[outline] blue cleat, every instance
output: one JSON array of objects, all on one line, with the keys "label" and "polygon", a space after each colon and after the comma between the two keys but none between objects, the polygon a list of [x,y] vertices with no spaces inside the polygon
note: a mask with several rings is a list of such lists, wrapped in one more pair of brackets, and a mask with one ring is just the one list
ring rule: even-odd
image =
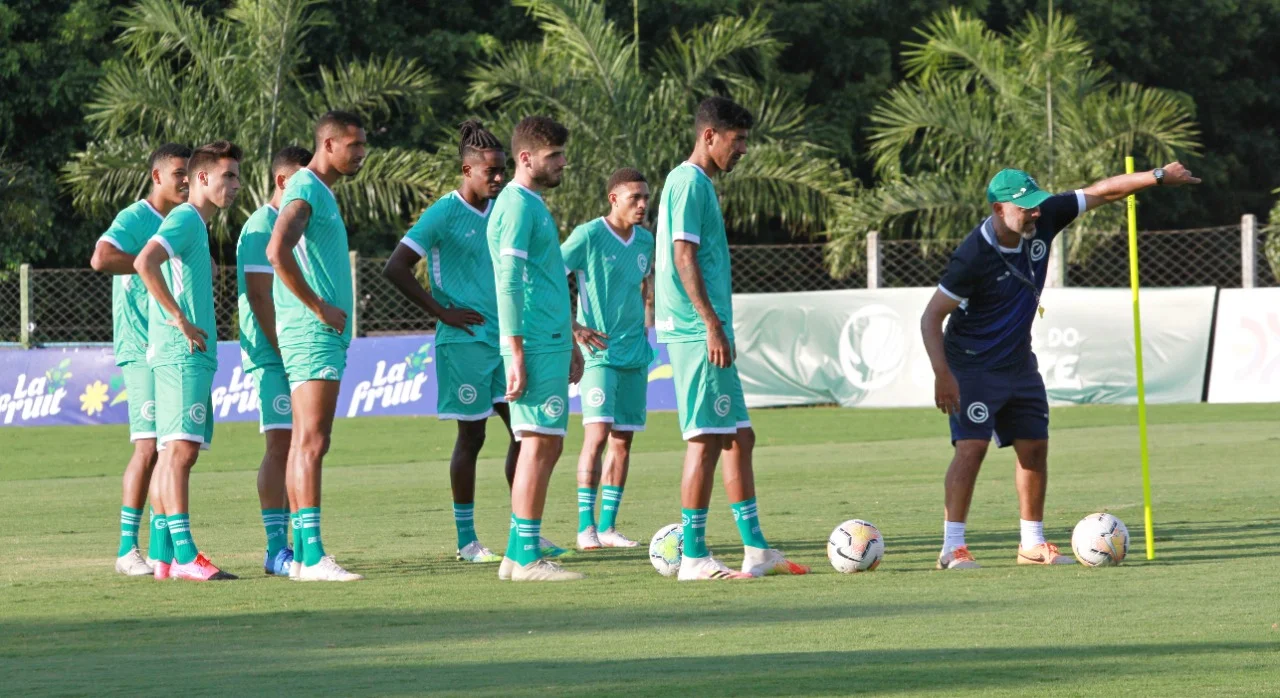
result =
[{"label": "blue cleat", "polygon": [[278,551],[274,558],[269,558],[264,555],[264,573],[269,575],[289,577],[291,565],[293,561],[293,553],[292,549],[286,547]]}]

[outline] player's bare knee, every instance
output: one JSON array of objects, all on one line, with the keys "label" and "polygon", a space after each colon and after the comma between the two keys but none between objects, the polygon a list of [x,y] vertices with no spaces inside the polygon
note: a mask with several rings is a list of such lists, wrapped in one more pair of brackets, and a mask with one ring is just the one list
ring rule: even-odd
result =
[{"label": "player's bare knee", "polygon": [[312,462],[318,461],[328,452],[330,445],[330,436],[318,431],[309,431],[295,435],[296,446],[303,457]]},{"label": "player's bare knee", "polygon": [[976,469],[981,465],[987,453],[989,446],[989,441],[974,440],[960,440],[955,443],[955,454],[953,460],[953,465],[968,469]]},{"label": "player's bare knee", "polygon": [[465,453],[478,455],[482,449],[486,440],[486,423],[482,421],[466,422],[458,421],[457,444]]},{"label": "player's bare knee", "polygon": [[749,427],[738,430],[731,440],[731,447],[741,449],[744,453],[749,453],[753,451],[756,440],[755,432],[752,428]]},{"label": "player's bare knee", "polygon": [[1048,440],[1037,440],[1035,441],[1021,441],[1015,442],[1015,449],[1017,466],[1025,470],[1042,472],[1047,469]]}]

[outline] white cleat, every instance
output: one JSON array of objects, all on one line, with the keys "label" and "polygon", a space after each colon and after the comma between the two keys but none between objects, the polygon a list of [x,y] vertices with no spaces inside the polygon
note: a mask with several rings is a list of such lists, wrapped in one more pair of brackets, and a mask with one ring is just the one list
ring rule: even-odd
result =
[{"label": "white cleat", "polygon": [[594,525],[589,527],[585,530],[577,534],[577,545],[578,549],[583,551],[600,549],[602,546],[602,542],[597,534],[597,529]]},{"label": "white cleat", "polygon": [[136,545],[125,555],[118,558],[115,564],[115,569],[117,573],[128,576],[152,576],[154,573],[154,567],[143,558]]},{"label": "white cleat", "polygon": [[288,577],[292,580],[296,580],[299,579],[302,567],[303,567],[302,563],[299,559],[295,558],[291,563],[290,569]]},{"label": "white cleat", "polygon": [[512,578],[512,571],[518,565],[511,558],[504,556],[499,567],[498,574],[499,581],[510,581]]},{"label": "white cleat", "polygon": [[297,579],[301,581],[348,582],[365,579],[362,575],[348,572],[338,564],[332,555],[326,555],[315,565],[303,565]]},{"label": "white cleat", "polygon": [[968,550],[966,545],[950,550],[945,550],[940,553],[936,567],[936,569],[942,570],[959,569],[979,569],[980,567]]},{"label": "white cleat", "polygon": [[743,579],[752,579],[751,575],[742,573],[729,568],[710,556],[700,558],[686,557],[682,559],[678,574],[678,581],[732,580]]},{"label": "white cleat", "polygon": [[585,575],[580,573],[567,570],[555,563],[545,559],[539,559],[525,566],[515,565],[511,572],[511,581],[571,581],[584,579]]},{"label": "white cleat", "polygon": [[789,561],[782,552],[776,549],[766,549],[744,546],[744,558],[742,566],[742,572],[752,577],[761,577],[767,575],[802,575],[811,572],[809,567]]},{"label": "white cleat", "polygon": [[614,528],[598,532],[598,539],[601,546],[613,548],[628,548],[638,546],[638,543],[629,539]]},{"label": "white cleat", "polygon": [[500,561],[502,558],[485,547],[477,540],[469,543],[464,547],[457,551],[456,558],[458,561],[475,563],[490,563]]}]

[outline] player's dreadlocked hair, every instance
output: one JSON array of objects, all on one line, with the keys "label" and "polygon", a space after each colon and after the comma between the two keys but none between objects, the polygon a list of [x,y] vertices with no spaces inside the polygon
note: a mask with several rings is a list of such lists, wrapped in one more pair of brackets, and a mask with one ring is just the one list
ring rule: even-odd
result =
[{"label": "player's dreadlocked hair", "polygon": [[502,151],[504,146],[492,133],[485,129],[482,123],[476,120],[466,120],[459,127],[460,137],[459,152],[461,160],[465,160],[473,155],[477,155],[485,151],[495,150]]}]

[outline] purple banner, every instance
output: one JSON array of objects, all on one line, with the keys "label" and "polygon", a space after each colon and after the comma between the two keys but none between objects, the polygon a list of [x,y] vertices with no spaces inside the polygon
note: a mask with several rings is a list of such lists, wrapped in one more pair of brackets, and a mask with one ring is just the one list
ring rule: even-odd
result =
[{"label": "purple banner", "polygon": [[[120,369],[116,367],[110,347],[0,350],[0,426],[68,425],[73,424],[127,424],[127,393]],[[436,387],[433,334],[354,339],[350,347],[338,405],[338,417],[377,415],[436,415]],[[241,370],[238,342],[220,342],[217,347],[219,364],[213,386],[214,415],[217,421],[256,421],[258,417],[258,395],[253,379]],[[659,357],[650,365],[648,403],[650,410],[675,410],[676,406],[670,361],[666,348],[650,336]],[[571,412],[580,413],[580,402],[576,386],[570,386]]]}]

